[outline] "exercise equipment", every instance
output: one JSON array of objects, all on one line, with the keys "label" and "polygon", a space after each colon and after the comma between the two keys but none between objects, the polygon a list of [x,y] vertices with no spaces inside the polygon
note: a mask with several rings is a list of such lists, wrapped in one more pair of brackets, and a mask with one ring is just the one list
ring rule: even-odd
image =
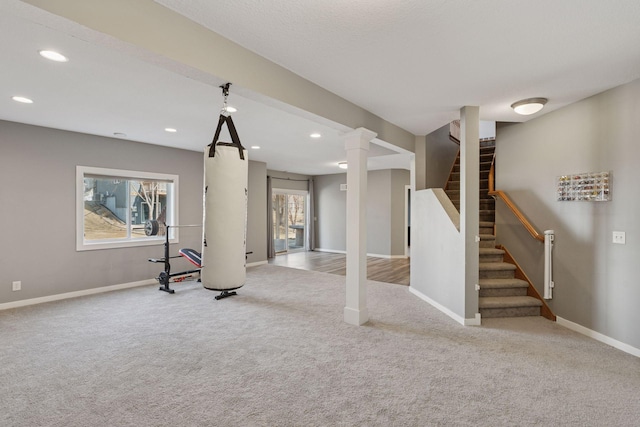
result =
[{"label": "exercise equipment", "polygon": [[[225,114],[227,108],[223,108],[213,140],[204,151],[204,207],[201,282],[206,289],[223,292],[215,298],[219,299],[237,294],[232,291],[243,286],[246,279],[246,230],[248,183],[248,161],[247,152],[242,145],[231,117]],[[219,142],[220,132],[226,123],[232,142]],[[222,87],[225,98],[225,107],[229,84]]]},{"label": "exercise equipment", "polygon": [[[182,225],[170,226],[165,224],[161,224],[155,220],[150,220],[145,223],[145,235],[150,236],[157,235],[163,227],[165,236],[164,249],[164,257],[159,259],[153,258],[148,259],[149,262],[164,264],[164,270],[160,272],[158,277],[156,278],[161,285],[159,290],[173,294],[175,290],[170,288],[169,284],[172,277],[183,276],[201,272],[201,257],[199,253],[193,249],[185,248],[179,250],[179,256],[170,256],[169,251],[169,244],[170,228],[191,227],[201,227],[201,225]],[[184,257],[198,268],[196,269],[171,273],[170,259],[180,258]]]},{"label": "exercise equipment", "polygon": [[[157,235],[162,228],[165,228],[164,257],[159,259],[151,258],[147,261],[155,263],[164,263],[165,270],[160,272],[157,279],[161,285],[160,290],[173,294],[176,290],[169,288],[170,279],[174,277],[174,282],[180,282],[194,273],[200,273],[202,268],[202,254],[194,249],[188,248],[182,248],[178,250],[179,256],[169,256],[169,228],[171,227],[154,220],[150,220],[145,223],[145,233],[149,236]],[[183,257],[196,267],[197,269],[171,273],[170,259],[180,258]],[[214,298],[217,300],[237,294],[236,292],[222,291],[222,293]],[[200,225],[184,225],[180,226],[173,226],[174,228],[183,227],[200,227]],[[254,253],[252,252],[245,252],[245,260],[247,255]]]}]

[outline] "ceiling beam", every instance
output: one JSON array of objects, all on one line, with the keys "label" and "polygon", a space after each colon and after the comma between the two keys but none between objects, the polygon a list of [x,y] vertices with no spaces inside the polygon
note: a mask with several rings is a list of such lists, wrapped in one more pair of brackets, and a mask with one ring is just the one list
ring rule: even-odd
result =
[{"label": "ceiling beam", "polygon": [[354,129],[363,127],[378,133],[377,138],[414,153],[415,139],[413,134],[330,92],[290,71],[151,0],[82,0],[22,0],[27,3],[141,49],[223,81],[232,82],[236,88],[247,90]]}]

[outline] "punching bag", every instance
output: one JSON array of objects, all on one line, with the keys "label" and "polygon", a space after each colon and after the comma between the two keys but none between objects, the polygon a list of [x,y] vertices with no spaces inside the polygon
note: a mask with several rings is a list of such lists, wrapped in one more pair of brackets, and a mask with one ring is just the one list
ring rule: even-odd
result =
[{"label": "punching bag", "polygon": [[[248,181],[248,161],[247,152],[241,144],[231,117],[221,114],[215,135],[211,144],[204,151],[204,206],[201,281],[206,290],[228,291],[244,286],[246,275],[246,232]],[[218,142],[222,127],[226,122],[232,142]]]}]

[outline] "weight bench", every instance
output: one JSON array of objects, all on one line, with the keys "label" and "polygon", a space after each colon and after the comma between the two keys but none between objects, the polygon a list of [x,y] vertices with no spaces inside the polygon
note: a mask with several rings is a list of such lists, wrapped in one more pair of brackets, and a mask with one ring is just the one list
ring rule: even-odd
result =
[{"label": "weight bench", "polygon": [[201,268],[202,266],[201,253],[200,253],[193,249],[188,248],[184,248],[179,250],[179,254],[184,257],[190,262],[196,266],[196,267]]},{"label": "weight bench", "polygon": [[160,259],[152,258],[148,259],[149,262],[158,263],[163,263],[165,268],[160,272],[158,277],[156,278],[162,286],[158,289],[169,293],[173,293],[176,291],[170,288],[169,285],[170,278],[195,273],[200,273],[201,263],[201,254],[192,249],[186,248],[179,250],[180,255],[184,257],[197,267],[197,269],[190,270],[173,273],[171,273],[170,259],[174,258],[178,258],[178,256],[169,256],[168,251],[168,244],[165,250],[165,257]]}]

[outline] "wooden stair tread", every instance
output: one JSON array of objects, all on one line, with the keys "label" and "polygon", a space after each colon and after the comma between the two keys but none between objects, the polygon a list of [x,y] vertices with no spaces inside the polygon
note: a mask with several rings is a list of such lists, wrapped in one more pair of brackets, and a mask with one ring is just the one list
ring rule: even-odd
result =
[{"label": "wooden stair tread", "polygon": [[528,282],[520,279],[512,278],[508,279],[502,278],[480,278],[479,281],[479,285],[481,289],[493,289],[516,288],[528,288]]},{"label": "wooden stair tread", "polygon": [[483,309],[498,308],[534,307],[542,307],[542,302],[534,297],[524,296],[510,296],[506,297],[479,297],[479,308]]}]

